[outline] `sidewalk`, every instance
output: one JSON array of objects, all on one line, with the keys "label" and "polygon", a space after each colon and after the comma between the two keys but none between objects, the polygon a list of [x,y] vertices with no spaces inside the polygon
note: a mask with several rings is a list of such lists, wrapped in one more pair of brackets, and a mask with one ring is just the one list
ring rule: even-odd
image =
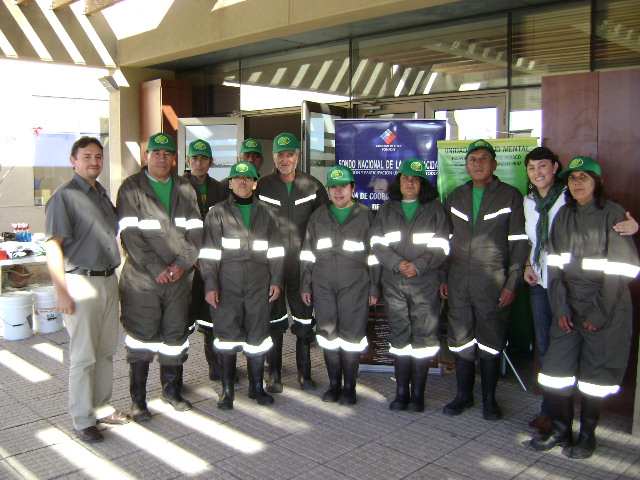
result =
[{"label": "sidewalk", "polygon": [[[427,385],[427,405],[424,414],[390,412],[387,405],[396,388],[389,374],[361,373],[358,386],[358,404],[352,408],[320,401],[328,382],[320,348],[313,347],[313,375],[319,390],[309,393],[297,389],[293,335],[286,334],[283,379],[285,390],[271,407],[261,407],[247,398],[246,374],[237,388],[233,411],[221,412],[215,407],[221,384],[208,381],[201,334],[192,334],[189,360],[185,366],[185,395],[194,405],[192,412],[178,413],[161,402],[157,362],[150,368],[148,401],[154,418],[145,423],[105,428],[105,442],[88,446],[76,438],[67,410],[68,335],[63,331],[13,342],[0,339],[0,479],[177,479],[181,478],[266,479],[511,479],[640,479],[640,439],[629,435],[631,418],[605,413],[598,430],[599,449],[591,459],[578,461],[565,457],[559,449],[542,454],[524,445],[533,432],[525,423],[537,413],[541,398],[522,390],[510,371],[499,385],[498,397],[505,419],[494,423],[482,420],[478,378],[476,384],[476,407],[457,417],[446,417],[440,410],[455,394],[455,375],[430,376]],[[119,347],[115,362],[113,402],[116,407],[129,412],[128,371],[123,348]],[[532,373],[524,372],[525,384],[533,386]],[[245,375],[244,356],[238,355],[240,372]]]}]

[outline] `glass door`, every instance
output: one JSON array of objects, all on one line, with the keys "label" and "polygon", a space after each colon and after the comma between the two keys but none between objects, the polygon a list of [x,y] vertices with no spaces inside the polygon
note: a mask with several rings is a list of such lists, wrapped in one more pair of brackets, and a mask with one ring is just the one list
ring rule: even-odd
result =
[{"label": "glass door", "polygon": [[228,177],[230,166],[236,163],[237,153],[244,138],[244,119],[239,117],[205,117],[201,118],[178,118],[178,173],[182,174],[185,170],[185,162],[188,145],[192,140],[201,139],[207,141],[211,146],[213,157],[213,162],[209,172],[210,176],[218,180]]},{"label": "glass door", "polygon": [[302,103],[302,130],[301,134],[302,144],[302,154],[301,169],[309,173],[325,184],[328,170],[335,165],[335,119],[344,118],[349,118],[349,112],[347,108],[307,101]]},{"label": "glass door", "polygon": [[507,110],[507,93],[494,95],[487,95],[475,97],[434,100],[425,102],[425,112],[428,118],[447,120],[446,140],[467,140],[504,138],[508,137],[506,117]]}]

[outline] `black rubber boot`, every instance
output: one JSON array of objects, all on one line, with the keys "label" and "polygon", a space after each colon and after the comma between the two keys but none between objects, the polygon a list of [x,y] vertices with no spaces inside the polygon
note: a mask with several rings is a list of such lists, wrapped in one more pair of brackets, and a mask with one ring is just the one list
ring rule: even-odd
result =
[{"label": "black rubber boot", "polygon": [[302,390],[315,390],[315,383],[311,378],[310,344],[306,339],[297,336],[296,343],[296,362],[298,373],[298,381]]},{"label": "black rubber boot", "polygon": [[134,363],[130,363],[130,369],[129,373],[130,381],[130,392],[132,400],[131,415],[132,419],[136,422],[140,422],[148,420],[151,418],[151,414],[147,407],[146,398],[146,387],[149,369],[149,362],[145,361],[139,361]]},{"label": "black rubber boot", "polygon": [[162,387],[162,401],[173,406],[176,411],[189,411],[192,407],[191,403],[183,398],[180,393],[182,385],[183,369],[182,365],[164,365],[160,364],[160,375]]},{"label": "black rubber boot", "polygon": [[582,459],[591,457],[596,447],[596,439],[595,430],[599,421],[602,404],[602,398],[584,395],[582,395],[581,399],[580,432],[578,438],[572,448],[569,457],[576,459]]},{"label": "black rubber boot", "polygon": [[222,410],[229,410],[233,409],[234,393],[234,382],[236,374],[236,357],[237,355],[235,351],[219,353],[219,357],[221,365],[221,380],[223,389],[218,401],[217,407]]},{"label": "black rubber boot", "polygon": [[411,363],[411,398],[408,406],[408,410],[414,412],[424,412],[424,397],[429,368],[428,366],[430,359],[428,358],[412,358]]},{"label": "black rubber boot", "polygon": [[267,386],[267,391],[271,393],[282,393],[283,387],[281,379],[282,365],[282,357],[283,337],[283,333],[276,333],[271,335],[273,345],[266,355],[268,366],[269,364],[269,374]]},{"label": "black rubber boot", "polygon": [[204,335],[204,350],[209,370],[209,379],[212,381],[220,381],[220,365],[218,356],[218,352],[214,349],[213,344],[214,337],[212,329],[206,328],[201,328]]},{"label": "black rubber boot", "polygon": [[500,375],[500,364],[501,358],[499,354],[488,359],[480,359],[481,381],[483,405],[483,417],[485,420],[494,421],[502,418],[501,411],[496,401],[495,393]]},{"label": "black rubber boot", "polygon": [[551,429],[547,434],[541,435],[535,435],[529,443],[535,449],[541,451],[547,451],[552,449],[557,446],[569,446],[573,443],[572,427],[574,412],[573,396],[565,396],[549,393],[547,394],[549,414],[551,421]]},{"label": "black rubber boot", "polygon": [[360,352],[350,352],[342,350],[341,353],[341,360],[344,379],[344,387],[342,396],[340,400],[340,405],[355,405],[357,402],[356,389],[356,385],[358,374],[360,358]]},{"label": "black rubber boot", "polygon": [[466,409],[473,407],[474,403],[473,394],[473,390],[475,379],[475,362],[458,358],[456,360],[456,372],[457,394],[453,401],[444,406],[443,413],[447,415],[453,416],[461,414]]},{"label": "black rubber boot", "polygon": [[396,395],[394,400],[390,403],[389,408],[390,410],[397,411],[406,410],[410,399],[411,360],[411,356],[399,355],[394,355],[394,364],[396,383]]},{"label": "black rubber boot", "polygon": [[274,403],[274,398],[270,395],[266,393],[263,387],[265,354],[257,356],[247,356],[247,369],[249,381],[248,397],[251,399],[255,399],[259,405],[270,405]]},{"label": "black rubber boot", "polygon": [[340,348],[333,350],[327,349],[323,349],[324,358],[329,378],[329,389],[323,394],[322,399],[325,402],[335,402],[339,401],[342,391],[342,367],[341,363]]}]

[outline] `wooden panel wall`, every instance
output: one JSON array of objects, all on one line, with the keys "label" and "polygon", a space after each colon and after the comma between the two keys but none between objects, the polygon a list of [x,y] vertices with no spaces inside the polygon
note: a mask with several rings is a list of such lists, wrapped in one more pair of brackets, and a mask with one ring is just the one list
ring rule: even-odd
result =
[{"label": "wooden panel wall", "polygon": [[177,143],[178,118],[192,117],[192,90],[191,83],[187,81],[159,79],[141,83],[141,136],[140,140],[142,167],[146,164],[144,160],[144,152],[150,136],[161,131],[172,136]]},{"label": "wooden panel wall", "polygon": [[[605,184],[612,197],[633,214],[635,219],[640,222],[640,97],[637,93],[637,88],[640,83],[640,69],[619,71],[595,72],[562,76],[544,77],[542,85],[543,131],[543,144],[559,155],[564,166],[576,155],[587,155],[597,159],[602,166]],[[630,286],[633,304],[634,333],[632,349],[627,370],[620,394],[612,397],[607,401],[607,408],[628,414],[633,412],[638,362],[638,338],[640,327],[640,280],[636,279]],[[635,246],[640,247],[640,232],[634,236]],[[636,410],[640,410],[640,405],[635,405]]]}]

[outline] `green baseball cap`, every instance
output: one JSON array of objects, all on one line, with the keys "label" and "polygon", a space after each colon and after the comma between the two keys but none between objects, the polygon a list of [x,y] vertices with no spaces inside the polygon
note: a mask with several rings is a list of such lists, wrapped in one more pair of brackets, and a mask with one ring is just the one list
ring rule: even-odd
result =
[{"label": "green baseball cap", "polygon": [[147,151],[152,151],[156,150],[165,149],[174,152],[176,151],[175,143],[173,137],[164,133],[160,132],[150,137],[148,143],[147,147]]},{"label": "green baseball cap", "polygon": [[336,165],[328,171],[327,176],[327,180],[326,187],[330,187],[338,185],[345,185],[355,181],[352,170],[346,166],[340,165]]},{"label": "green baseball cap", "polygon": [[256,170],[254,166],[250,163],[242,161],[235,164],[231,168],[230,173],[228,178],[230,179],[239,176],[251,177],[255,179],[259,178]]},{"label": "green baseball cap", "polygon": [[211,147],[209,143],[201,139],[196,139],[189,144],[187,157],[194,157],[198,155],[202,155],[208,158],[212,158],[212,152]]},{"label": "green baseball cap", "polygon": [[599,164],[593,158],[586,156],[577,156],[572,159],[567,168],[558,174],[558,177],[563,178],[567,177],[571,171],[590,171],[595,173],[601,177],[601,168]]},{"label": "green baseball cap", "polygon": [[469,154],[476,150],[481,149],[486,149],[492,154],[495,159],[496,153],[494,147],[488,142],[482,139],[480,139],[471,143],[468,148],[465,156],[465,160]]},{"label": "green baseball cap", "polygon": [[256,140],[252,138],[248,138],[242,142],[240,149],[240,154],[255,152],[261,154],[262,154],[262,147],[260,143]]},{"label": "green baseball cap", "polygon": [[299,142],[297,138],[293,134],[287,133],[282,133],[274,138],[273,149],[273,153],[277,153],[283,151],[294,151],[300,148]]},{"label": "green baseball cap", "polygon": [[404,160],[398,170],[398,173],[407,176],[418,176],[426,179],[426,168],[425,163],[421,160],[417,158],[409,158]]}]

